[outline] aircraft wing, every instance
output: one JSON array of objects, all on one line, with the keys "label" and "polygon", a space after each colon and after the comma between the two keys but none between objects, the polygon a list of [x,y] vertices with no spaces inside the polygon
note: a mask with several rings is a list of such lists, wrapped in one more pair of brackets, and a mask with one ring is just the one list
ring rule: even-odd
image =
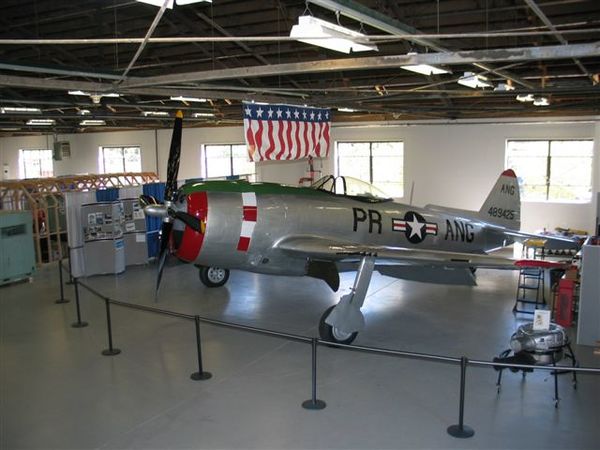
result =
[{"label": "aircraft wing", "polygon": [[448,268],[478,268],[517,269],[516,260],[484,254],[475,254],[401,247],[382,246],[365,244],[361,244],[315,236],[290,236],[278,242],[275,247],[287,253],[313,259],[328,260],[338,262],[356,260],[365,255],[374,255],[377,259],[377,263],[447,267]]}]

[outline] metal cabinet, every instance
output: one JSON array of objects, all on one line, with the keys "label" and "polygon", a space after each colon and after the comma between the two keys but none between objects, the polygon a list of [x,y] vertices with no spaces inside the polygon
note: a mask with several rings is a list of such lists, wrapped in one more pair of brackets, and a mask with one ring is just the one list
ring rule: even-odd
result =
[{"label": "metal cabinet", "polygon": [[35,271],[35,258],[32,229],[32,216],[30,211],[0,211],[0,285],[21,279],[30,277]]}]

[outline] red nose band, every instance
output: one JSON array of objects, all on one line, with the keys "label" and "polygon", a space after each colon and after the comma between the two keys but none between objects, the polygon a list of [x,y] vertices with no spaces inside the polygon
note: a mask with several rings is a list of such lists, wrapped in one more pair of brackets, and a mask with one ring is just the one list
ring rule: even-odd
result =
[{"label": "red nose band", "polygon": [[185,228],[181,244],[177,250],[177,256],[184,261],[191,262],[195,260],[198,256],[202,246],[204,238],[204,229],[207,219],[208,211],[207,192],[196,192],[187,196],[187,213],[199,219],[203,222],[202,232],[198,232],[187,226]]}]

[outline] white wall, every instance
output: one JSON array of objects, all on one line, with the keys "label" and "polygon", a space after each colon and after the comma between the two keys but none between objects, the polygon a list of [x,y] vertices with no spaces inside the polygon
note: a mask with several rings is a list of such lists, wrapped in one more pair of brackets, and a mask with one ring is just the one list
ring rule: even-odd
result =
[{"label": "white wall", "polygon": [[[332,129],[332,141],[357,140],[403,140],[405,145],[405,191],[407,200],[414,180],[413,205],[422,206],[429,203],[478,210],[499,174],[504,168],[505,140],[515,138],[557,139],[562,138],[595,138],[595,156],[593,174],[594,192],[600,192],[600,120],[575,123],[570,119],[549,124],[532,123],[422,124],[405,125],[399,124],[371,124],[367,126],[337,124]],[[171,130],[151,131],[105,132],[65,135],[59,135],[58,139],[71,141],[72,158],[55,162],[55,174],[60,175],[98,172],[97,161],[98,148],[103,145],[140,145],[142,150],[142,165],[144,171],[157,171],[157,156],[159,161],[158,172],[161,179],[165,178]],[[593,230],[596,214],[595,198],[591,204],[522,203],[522,229],[531,231],[558,226]],[[201,144],[232,143],[243,143],[243,127],[194,128],[184,129],[179,179],[198,178],[202,173]],[[51,148],[52,136],[0,138],[0,164],[10,164],[9,178],[18,178],[18,149],[23,148]],[[259,163],[257,170],[258,180],[294,184],[307,172],[307,162]],[[316,162],[317,169],[322,169],[324,174],[333,173],[333,151],[329,159]]]}]

